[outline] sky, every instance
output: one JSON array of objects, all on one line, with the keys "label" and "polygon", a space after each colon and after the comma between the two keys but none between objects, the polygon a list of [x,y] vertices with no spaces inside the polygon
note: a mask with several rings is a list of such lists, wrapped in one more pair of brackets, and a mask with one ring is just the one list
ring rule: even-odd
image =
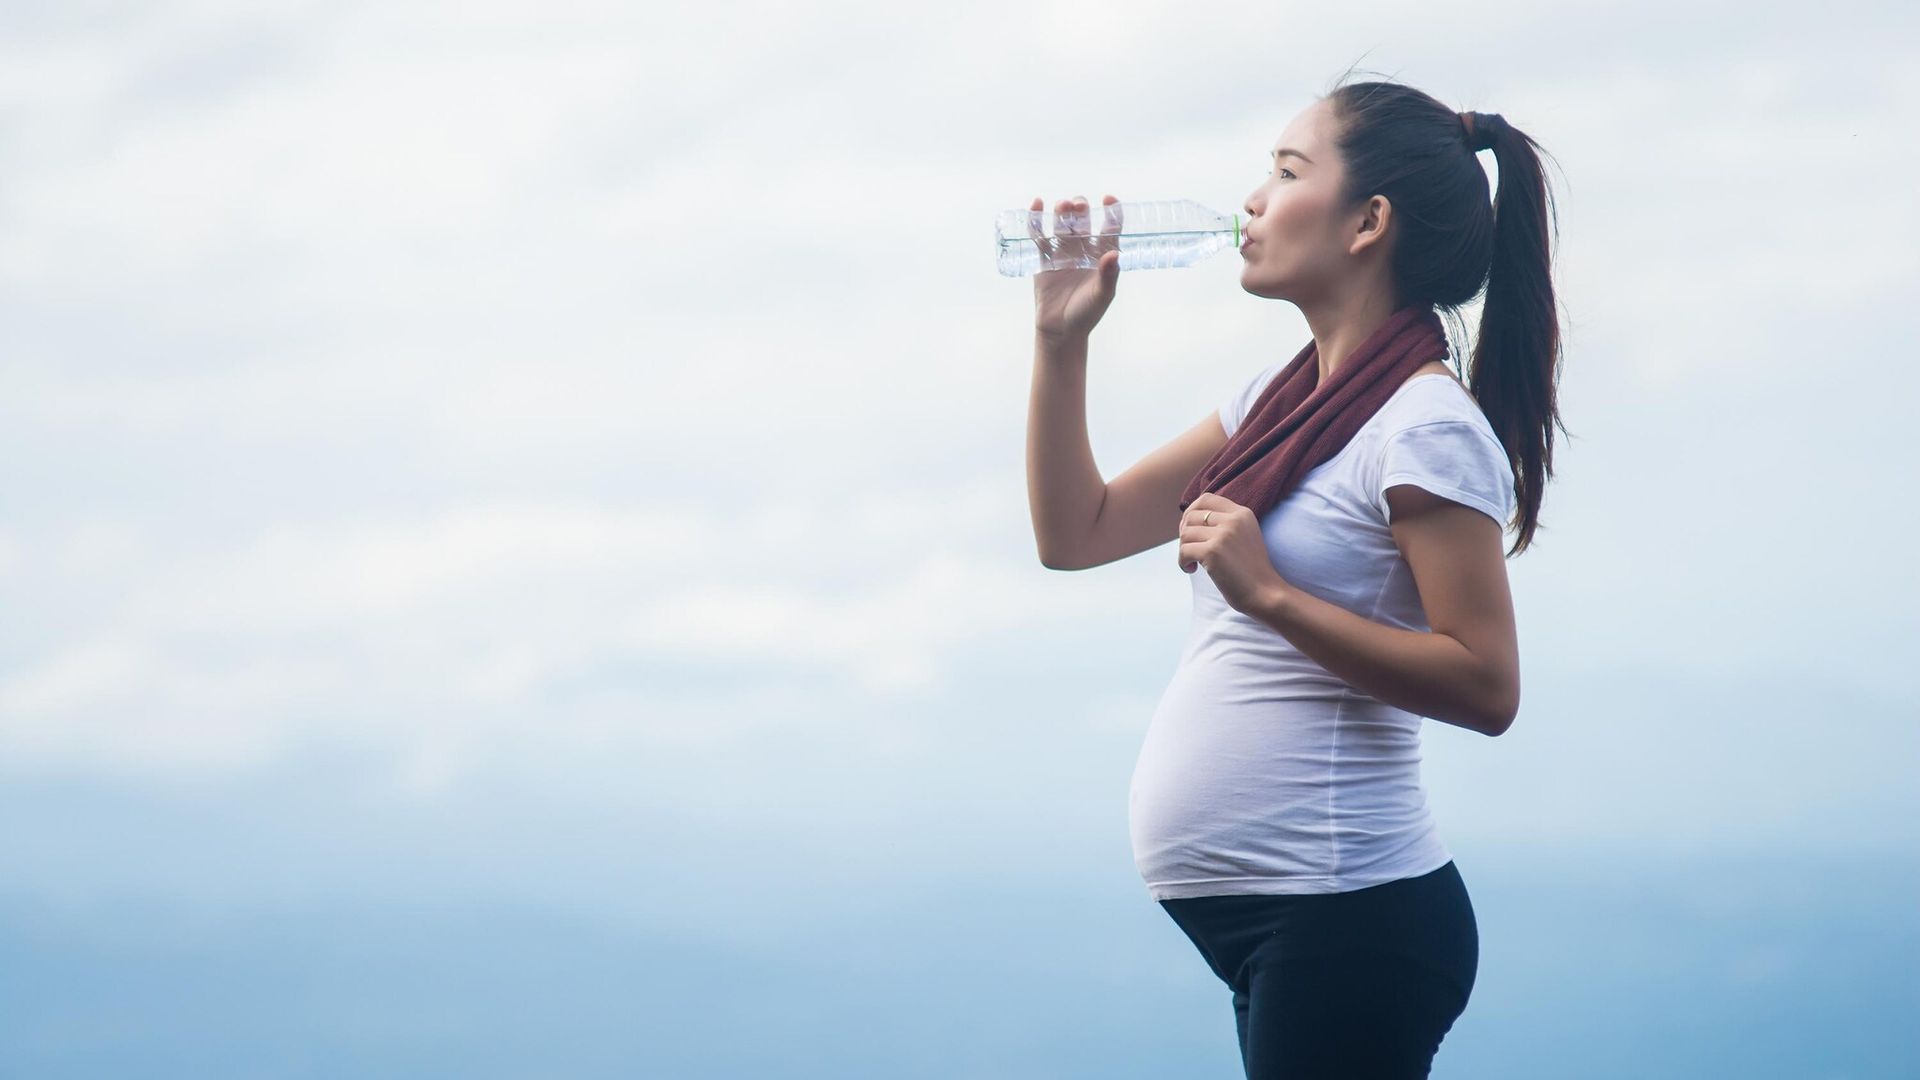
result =
[{"label": "sky", "polygon": [[[0,1073],[37,1076],[842,1076],[1014,1077],[1238,1075],[1228,995],[1143,889],[1126,846],[1128,772],[1185,636],[1191,589],[1170,545],[1085,573],[1038,564],[1024,488],[1032,284],[991,270],[991,216],[1041,196],[1245,203],[1281,130],[1350,64],[1508,120],[1553,154],[1565,425],[1533,549],[1509,562],[1524,665],[1521,713],[1500,739],[1427,723],[1423,780],[1481,919],[1481,981],[1434,1064],[1434,1076],[1905,1076],[1919,1072],[1920,696],[1910,676],[1920,629],[1910,410],[1920,386],[1900,318],[1920,293],[1919,17],[1902,4],[1423,5],[779,4],[731,1],[669,10],[617,3],[117,3],[0,6],[0,934]],[[1129,273],[1090,343],[1089,434],[1110,479],[1310,338],[1297,309],[1240,290],[1231,252],[1185,269]]]}]

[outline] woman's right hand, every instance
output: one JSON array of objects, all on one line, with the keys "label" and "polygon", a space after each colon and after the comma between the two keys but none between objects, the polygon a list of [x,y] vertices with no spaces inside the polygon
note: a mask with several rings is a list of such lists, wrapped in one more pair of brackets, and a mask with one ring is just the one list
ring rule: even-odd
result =
[{"label": "woman's right hand", "polygon": [[[1098,258],[1097,269],[1073,268],[1038,272],[1035,277],[1036,332],[1043,336],[1060,339],[1088,336],[1114,299],[1119,271],[1118,235],[1123,221],[1116,197],[1110,194],[1103,197],[1103,220],[1097,232],[1088,234],[1089,207],[1084,196],[1055,203],[1056,236],[1051,245],[1062,253],[1073,255],[1077,247]],[[1043,200],[1035,196],[1030,208],[1029,234],[1042,247],[1050,244],[1041,231]]]}]

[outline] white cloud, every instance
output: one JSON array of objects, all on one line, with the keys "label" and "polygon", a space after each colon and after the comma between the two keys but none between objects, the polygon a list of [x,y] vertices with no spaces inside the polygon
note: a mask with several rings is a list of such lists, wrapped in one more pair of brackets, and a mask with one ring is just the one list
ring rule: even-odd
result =
[{"label": "white cloud", "polygon": [[[10,332],[0,422],[9,435],[0,726],[14,768],[246,772],[298,760],[327,738],[368,748],[423,793],[527,749],[528,729],[580,756],[737,750],[780,723],[878,724],[829,709],[844,696],[887,710],[985,702],[995,690],[951,681],[961,658],[997,647],[1051,656],[1067,626],[1180,626],[1169,554],[1085,575],[1044,575],[1033,560],[1022,483],[1031,286],[988,269],[989,215],[1034,193],[1196,198],[1229,209],[1256,183],[1265,145],[1335,70],[1359,56],[1464,106],[1500,111],[1539,136],[1565,166],[1561,289],[1572,319],[1565,404],[1577,432],[1547,512],[1564,524],[1517,571],[1528,661],[1549,670],[1599,641],[1632,665],[1687,654],[1723,673],[1757,665],[1879,669],[1889,625],[1872,605],[1909,583],[1895,546],[1913,512],[1876,494],[1903,489],[1899,416],[1915,385],[1890,313],[1915,284],[1920,221],[1898,178],[1913,174],[1916,85],[1892,33],[1842,40],[1839,21],[1765,22],[1682,48],[1648,40],[1638,14],[1402,6],[1384,23],[1234,4],[1142,14],[1084,2],[943,10],[726,4],[667,10],[611,4],[151,7],[92,25],[51,22],[0,43],[0,304]],[[1217,264],[1130,279],[1095,339],[1088,422],[1107,477],[1198,419],[1248,372],[1305,344],[1292,310],[1246,298]],[[1123,737],[1151,681],[1091,687]]]},{"label": "white cloud", "polygon": [[[486,742],[530,710],[564,743],[571,720],[596,721],[566,702],[568,686],[585,677],[639,685],[637,724],[673,724],[675,685],[690,679],[725,700],[749,700],[755,671],[882,699],[964,690],[944,683],[953,656],[998,636],[1144,610],[1139,594],[1037,589],[1038,565],[1009,566],[970,552],[983,538],[1018,526],[1005,493],[978,487],[863,494],[839,506],[765,504],[732,511],[719,504],[617,508],[596,504],[508,503],[460,506],[401,520],[277,524],[228,548],[164,549],[95,521],[26,555],[23,568],[65,580],[104,572],[103,558],[128,591],[71,640],[52,643],[0,685],[0,729],[14,754],[80,765],[94,755],[169,770],[188,760],[246,766],[311,737],[346,737],[403,749],[427,734],[464,754],[490,755]],[[113,738],[114,723],[127,724],[132,741]],[[701,671],[738,672],[717,682]]]}]

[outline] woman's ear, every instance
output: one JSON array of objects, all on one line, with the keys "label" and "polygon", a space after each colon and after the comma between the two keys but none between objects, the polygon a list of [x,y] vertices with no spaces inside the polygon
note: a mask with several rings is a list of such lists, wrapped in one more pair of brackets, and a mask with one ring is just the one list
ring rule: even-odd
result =
[{"label": "woman's ear", "polygon": [[1349,254],[1359,254],[1369,246],[1383,241],[1391,216],[1391,203],[1384,195],[1373,195],[1363,207],[1358,227],[1350,243]]}]

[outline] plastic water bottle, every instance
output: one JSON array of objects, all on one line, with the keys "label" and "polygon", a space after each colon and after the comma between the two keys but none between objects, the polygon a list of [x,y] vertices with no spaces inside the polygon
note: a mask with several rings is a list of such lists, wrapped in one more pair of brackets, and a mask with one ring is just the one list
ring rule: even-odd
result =
[{"label": "plastic water bottle", "polygon": [[999,272],[1004,276],[1017,277],[1058,269],[1095,269],[1103,253],[1119,249],[1121,270],[1187,267],[1225,248],[1240,248],[1242,215],[1220,213],[1190,200],[1090,204],[1087,210],[1061,214],[1077,231],[1062,234],[1053,212],[1018,209],[999,212],[995,220]]}]

